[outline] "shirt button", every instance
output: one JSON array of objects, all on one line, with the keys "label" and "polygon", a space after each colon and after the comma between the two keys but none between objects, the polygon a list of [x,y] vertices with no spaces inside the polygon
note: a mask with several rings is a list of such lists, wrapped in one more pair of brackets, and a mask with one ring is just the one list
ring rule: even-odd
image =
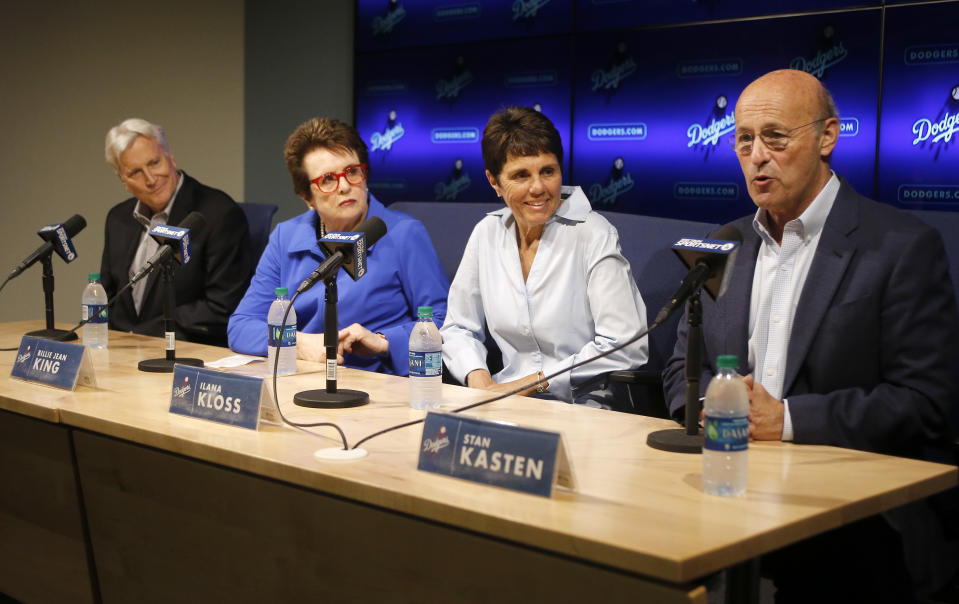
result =
[{"label": "shirt button", "polygon": [[775,372],[773,369],[767,369],[766,371],[766,375],[769,376],[773,376]]},{"label": "shirt button", "polygon": [[528,328],[524,328],[523,332],[524,334],[525,335],[529,335],[530,332]]},{"label": "shirt button", "polygon": [[780,268],[782,272],[788,271],[788,266],[786,265],[782,265]]},{"label": "shirt button", "polygon": [[781,317],[779,315],[775,315],[773,319],[775,323],[779,323],[781,321]]}]

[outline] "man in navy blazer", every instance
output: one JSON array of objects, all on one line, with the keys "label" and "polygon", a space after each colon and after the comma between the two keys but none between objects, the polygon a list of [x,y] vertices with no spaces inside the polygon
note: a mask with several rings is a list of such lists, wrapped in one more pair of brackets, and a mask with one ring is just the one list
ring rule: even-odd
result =
[{"label": "man in navy blazer", "polygon": [[[910,215],[861,196],[830,169],[830,158],[839,136],[838,115],[830,94],[815,77],[800,71],[780,70],[762,76],[745,88],[736,105],[736,132],[732,140],[757,212],[732,223],[744,235],[726,293],[716,302],[703,298],[702,391],[714,373],[717,354],[736,354],[750,398],[750,434],[753,439],[831,445],[955,463],[949,456],[950,416],[957,394],[959,318],[942,241],[937,231]],[[764,558],[763,569],[777,582],[777,602],[837,597],[846,601],[910,601],[944,585],[956,570],[957,544],[932,509],[936,502],[923,501],[808,540]],[[680,321],[676,348],[663,374],[671,415],[681,419],[685,396],[686,321]],[[833,577],[847,593],[822,589]]]},{"label": "man in navy blazer", "polygon": [[[105,155],[125,187],[133,196],[113,207],[107,215],[100,275],[108,296],[112,298],[158,249],[158,244],[146,233],[158,224],[178,225],[191,211],[202,213],[206,226],[191,232],[192,260],[174,270],[176,334],[178,339],[223,346],[227,344],[226,329],[229,317],[246,291],[254,267],[248,224],[243,210],[224,192],[204,185],[178,169],[161,127],[141,119],[131,118],[112,128],[106,136]],[[155,336],[163,336],[165,288],[159,268],[122,294],[108,311],[109,328]]]}]

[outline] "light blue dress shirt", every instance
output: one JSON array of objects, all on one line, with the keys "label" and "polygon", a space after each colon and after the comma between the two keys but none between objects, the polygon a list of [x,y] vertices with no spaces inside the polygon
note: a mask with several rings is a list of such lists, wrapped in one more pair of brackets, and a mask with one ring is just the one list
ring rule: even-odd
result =
[{"label": "light blue dress shirt", "polygon": [[[546,375],[616,347],[646,329],[646,308],[625,257],[621,253],[617,231],[604,217],[594,212],[580,187],[562,187],[563,202],[546,224],[526,282],[523,278],[514,219],[508,207],[492,212],[477,224],[472,233],[450,290],[448,312],[442,329],[444,361],[452,375],[463,383],[471,370],[486,369],[485,325],[503,354],[504,369],[492,377],[499,384],[542,371]],[[549,393],[562,401],[573,402],[572,386],[610,371],[637,368],[648,360],[648,343],[645,337],[622,350],[549,380]]]}]

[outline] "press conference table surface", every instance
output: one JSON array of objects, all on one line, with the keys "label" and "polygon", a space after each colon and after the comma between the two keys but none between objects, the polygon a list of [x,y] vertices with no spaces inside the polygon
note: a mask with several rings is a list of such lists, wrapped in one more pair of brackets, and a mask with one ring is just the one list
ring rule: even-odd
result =
[{"label": "press conference table surface", "polygon": [[[667,453],[646,446],[648,432],[677,425],[672,422],[515,396],[466,412],[470,416],[563,433],[578,484],[574,490],[557,487],[551,498],[542,498],[418,471],[416,467],[423,426],[404,427],[364,443],[369,456],[352,462],[318,462],[313,452],[341,444],[335,430],[316,428],[314,437],[288,427],[264,426],[255,432],[168,413],[172,376],[137,371],[137,360],[162,356],[162,340],[111,331],[109,350],[93,352],[98,387],[63,391],[6,378],[0,379],[0,410],[198,460],[511,543],[670,584],[693,584],[705,575],[838,526],[944,490],[957,483],[957,467],[824,446],[797,446],[781,443],[750,443],[749,486],[745,496],[730,498],[710,496],[701,491],[701,456]],[[298,375],[278,378],[279,402],[287,417],[295,421],[336,421],[351,444],[378,430],[425,416],[407,405],[407,379],[347,369],[339,371],[339,386],[369,392],[371,405],[337,411],[304,409],[292,405],[293,393],[325,386],[323,366],[299,361]],[[443,411],[481,400],[487,392],[445,385]],[[177,354],[211,361],[230,354],[228,350],[180,342]],[[12,347],[35,322],[0,324],[0,342]],[[0,370],[9,376],[15,352],[0,353]]]}]

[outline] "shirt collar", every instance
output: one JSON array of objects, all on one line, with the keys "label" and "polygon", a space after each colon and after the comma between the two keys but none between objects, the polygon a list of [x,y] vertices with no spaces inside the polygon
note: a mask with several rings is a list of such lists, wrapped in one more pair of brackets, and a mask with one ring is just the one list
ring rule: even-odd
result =
[{"label": "shirt collar", "polygon": [[[791,227],[796,230],[805,242],[816,236],[821,232],[837,196],[840,186],[839,180],[835,172],[831,172],[831,176],[823,188],[806,209],[799,217],[786,223],[785,227]],[[768,245],[774,245],[775,241],[769,232],[768,227],[767,212],[761,208],[756,211],[752,223],[753,229],[763,240]]]},{"label": "shirt collar", "polygon": [[[303,214],[308,214],[307,219],[299,223],[290,235],[289,244],[287,248],[288,252],[295,252],[308,251],[325,256],[320,250],[317,237],[319,217],[315,209],[310,209]],[[373,194],[368,192],[368,209],[366,218],[377,216],[387,222],[384,218],[386,207],[375,198]],[[367,248],[367,255],[371,254],[376,244]]]},{"label": "shirt collar", "polygon": [[140,223],[145,226],[149,227],[154,216],[161,216],[167,221],[171,213],[174,202],[185,180],[183,173],[178,170],[178,183],[173,195],[164,209],[156,213],[151,213],[148,218],[146,211],[150,209],[138,199],[133,211],[133,217]]},{"label": "shirt collar", "polygon": [[[547,224],[554,221],[577,222],[584,222],[592,208],[588,198],[579,186],[562,186],[561,191],[562,202],[553,215],[547,222]],[[512,212],[508,205],[488,213],[487,215],[498,216],[502,225],[509,228],[514,222]]]}]

